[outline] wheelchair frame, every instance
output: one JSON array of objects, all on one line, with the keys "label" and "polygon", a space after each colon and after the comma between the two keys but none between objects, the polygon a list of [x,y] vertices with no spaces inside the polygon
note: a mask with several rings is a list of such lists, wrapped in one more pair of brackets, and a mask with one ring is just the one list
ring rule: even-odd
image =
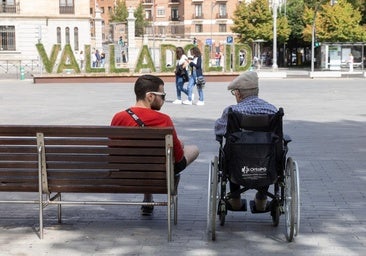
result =
[{"label": "wheelchair frame", "polygon": [[[283,170],[277,174],[277,180],[271,185],[274,185],[274,192],[265,191],[267,196],[272,199],[268,206],[266,211],[260,212],[253,211],[253,205],[250,206],[253,213],[258,213],[271,212],[273,226],[277,227],[279,224],[280,215],[285,214],[286,238],[290,243],[299,232],[300,222],[300,190],[299,171],[297,163],[290,157],[286,158],[288,149],[287,144],[292,140],[287,136],[282,136],[283,154]],[[227,208],[228,201],[231,197],[231,192],[226,193],[226,187],[229,181],[229,177],[223,166],[224,154],[223,145],[223,141],[219,139],[220,145],[219,152],[219,156],[215,156],[209,165],[208,194],[207,219],[207,231],[212,240],[216,240],[216,216],[219,216],[220,226],[224,225],[228,209]],[[241,186],[240,193],[244,193],[245,191],[256,188],[249,188]],[[283,108],[280,108],[279,113],[282,116],[280,120],[282,125]]]}]

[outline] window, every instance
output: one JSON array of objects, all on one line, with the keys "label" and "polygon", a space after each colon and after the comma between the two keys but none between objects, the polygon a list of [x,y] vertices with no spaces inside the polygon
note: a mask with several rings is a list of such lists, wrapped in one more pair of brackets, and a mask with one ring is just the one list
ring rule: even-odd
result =
[{"label": "window", "polygon": [[195,14],[194,12],[195,18],[203,18],[202,9],[202,4],[196,4],[195,7]]},{"label": "window", "polygon": [[227,18],[227,11],[226,4],[219,4],[219,14],[218,18]]},{"label": "window", "polygon": [[65,32],[65,42],[66,44],[70,44],[70,31],[69,27],[66,27]]},{"label": "window", "polygon": [[166,34],[165,29],[166,31],[166,26],[158,26],[158,34],[161,35],[165,35]]},{"label": "window", "polygon": [[179,21],[179,16],[178,9],[176,8],[172,8],[171,13],[171,20],[174,21]]},{"label": "window", "polygon": [[0,50],[3,51],[14,51],[16,50],[15,39],[15,26],[0,26]]},{"label": "window", "polygon": [[0,8],[0,13],[16,13],[17,9],[15,4],[15,0],[2,0]]},{"label": "window", "polygon": [[200,33],[203,32],[203,25],[201,24],[195,24],[195,31],[196,33]]},{"label": "window", "polygon": [[146,10],[145,11],[145,19],[149,21],[153,20],[152,19],[152,10],[150,9]]},{"label": "window", "polygon": [[226,24],[219,24],[219,32],[227,32],[227,28]]},{"label": "window", "polygon": [[77,51],[79,50],[79,34],[78,29],[76,26],[74,29],[74,50]]},{"label": "window", "polygon": [[60,14],[74,14],[74,0],[59,0],[59,8]]},{"label": "window", "polygon": [[61,28],[59,27],[57,27],[57,44],[61,44]]},{"label": "window", "polygon": [[159,7],[158,9],[157,7],[157,17],[164,17],[165,15],[165,9],[163,7]]}]

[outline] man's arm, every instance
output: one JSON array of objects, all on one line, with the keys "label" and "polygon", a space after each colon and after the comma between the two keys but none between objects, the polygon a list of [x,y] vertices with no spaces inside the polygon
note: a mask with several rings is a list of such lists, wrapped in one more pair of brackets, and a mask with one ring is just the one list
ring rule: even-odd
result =
[{"label": "man's arm", "polygon": [[215,128],[214,126],[215,135],[219,135],[221,136],[225,135],[226,131],[227,122],[228,118],[228,111],[230,107],[226,107],[223,112],[221,117],[215,121]]}]

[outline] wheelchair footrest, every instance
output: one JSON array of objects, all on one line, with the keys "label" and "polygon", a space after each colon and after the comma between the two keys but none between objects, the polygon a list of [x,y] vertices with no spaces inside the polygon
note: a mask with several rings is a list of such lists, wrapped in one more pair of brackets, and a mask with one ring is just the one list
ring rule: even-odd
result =
[{"label": "wheelchair footrest", "polygon": [[234,209],[232,208],[230,203],[228,201],[226,204],[227,210],[232,211],[247,211],[247,200],[245,199],[241,199],[242,205],[243,206],[239,209]]},{"label": "wheelchair footrest", "polygon": [[258,213],[263,213],[270,212],[272,207],[271,204],[271,202],[267,202],[266,209],[263,211],[257,211],[255,204],[255,202],[256,201],[252,200],[250,202],[250,207],[251,211],[253,214]]}]

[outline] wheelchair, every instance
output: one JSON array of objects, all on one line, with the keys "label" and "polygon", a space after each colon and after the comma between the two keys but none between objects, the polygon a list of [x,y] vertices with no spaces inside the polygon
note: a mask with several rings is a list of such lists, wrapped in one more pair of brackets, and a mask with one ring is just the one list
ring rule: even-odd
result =
[{"label": "wheelchair", "polygon": [[[285,233],[287,241],[291,242],[299,232],[300,220],[300,206],[299,173],[298,165],[291,157],[287,158],[288,144],[291,140],[290,136],[283,135],[283,120],[284,112],[281,107],[277,113],[269,115],[244,115],[230,110],[228,116],[227,131],[225,136],[217,136],[216,140],[220,143],[219,150],[219,155],[214,157],[209,166],[207,221],[207,231],[212,240],[216,240],[216,216],[223,227],[228,211],[234,211],[230,206],[228,201],[232,198],[232,193],[240,194],[250,190],[257,190],[267,195],[268,201],[264,211],[256,211],[255,200],[250,201],[250,209],[252,213],[271,213],[273,227],[279,226],[280,215],[285,214]],[[226,191],[229,182],[239,185],[239,191]],[[246,211],[247,200],[242,199],[243,207],[239,211]],[[273,193],[268,191],[273,187]]]}]

